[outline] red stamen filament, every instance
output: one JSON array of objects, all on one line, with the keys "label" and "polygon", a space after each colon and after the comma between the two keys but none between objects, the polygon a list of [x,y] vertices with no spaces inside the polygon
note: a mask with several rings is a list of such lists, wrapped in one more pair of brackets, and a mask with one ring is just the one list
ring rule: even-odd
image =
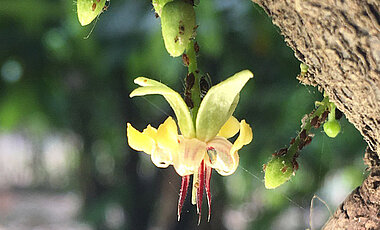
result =
[{"label": "red stamen filament", "polygon": [[201,216],[201,212],[203,196],[203,192],[205,183],[205,167],[204,160],[202,160],[201,164],[198,171],[198,175],[199,185],[197,189],[197,212],[199,216],[198,221],[198,225],[200,224]]},{"label": "red stamen filament", "polygon": [[179,199],[178,204],[177,214],[178,216],[178,222],[180,219],[180,217],[182,209],[183,204],[186,198],[186,196],[190,179],[190,175],[187,175],[182,177],[182,181],[181,186]]}]

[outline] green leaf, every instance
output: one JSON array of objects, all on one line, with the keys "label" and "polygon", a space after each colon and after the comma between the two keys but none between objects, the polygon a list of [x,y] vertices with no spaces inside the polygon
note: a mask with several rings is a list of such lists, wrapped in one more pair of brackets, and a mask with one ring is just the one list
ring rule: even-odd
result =
[{"label": "green leaf", "polygon": [[103,12],[103,7],[105,6],[106,0],[77,0],[77,12],[79,21],[82,26],[84,26],[90,24],[99,14]]},{"label": "green leaf", "polygon": [[131,92],[130,97],[147,95],[158,94],[162,95],[168,102],[172,108],[177,118],[179,127],[181,132],[185,137],[190,138],[195,137],[195,132],[194,127],[190,113],[186,104],[180,95],[176,92],[167,86],[161,83],[154,80],[143,77],[139,77],[134,80],[134,82],[143,87],[140,87]]},{"label": "green leaf", "polygon": [[242,89],[249,79],[253,77],[253,74],[248,70],[244,70],[240,72],[220,83],[210,88],[210,89],[202,101],[199,108],[198,113],[196,120],[196,137],[201,140],[207,141],[215,137],[221,128],[233,113],[236,107],[239,100],[239,94]]}]

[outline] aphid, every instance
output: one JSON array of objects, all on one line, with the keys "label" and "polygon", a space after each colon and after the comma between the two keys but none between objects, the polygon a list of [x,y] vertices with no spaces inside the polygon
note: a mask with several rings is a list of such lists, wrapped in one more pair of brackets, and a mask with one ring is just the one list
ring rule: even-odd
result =
[{"label": "aphid", "polygon": [[300,139],[303,140],[306,138],[306,131],[304,128],[300,134]]},{"label": "aphid", "polygon": [[194,45],[194,49],[197,54],[199,51],[199,46],[197,42],[195,42]]},{"label": "aphid", "polygon": [[179,39],[177,35],[174,39],[174,42],[177,43]]},{"label": "aphid", "polygon": [[312,139],[312,138],[313,137],[309,136],[305,139],[304,146],[305,146],[311,143]]},{"label": "aphid", "polygon": [[316,116],[311,120],[310,125],[313,127],[315,127],[316,123],[317,125],[318,120],[318,116]]},{"label": "aphid", "polygon": [[191,95],[191,90],[194,84],[195,80],[194,74],[193,73],[189,73],[191,74],[188,74],[185,80],[185,86],[184,99],[186,104],[190,109],[194,107],[193,100],[192,102]]},{"label": "aphid", "polygon": [[290,145],[294,144],[295,140],[295,138],[292,138],[290,142]]},{"label": "aphid", "polygon": [[182,54],[182,60],[185,66],[189,66],[190,62],[189,58],[186,54]]},{"label": "aphid", "polygon": [[320,122],[324,122],[326,119],[328,115],[329,111],[325,111],[321,116]]},{"label": "aphid", "polygon": [[284,166],[281,170],[282,173],[285,173],[286,172],[288,167],[286,166]]},{"label": "aphid", "polygon": [[155,18],[159,18],[159,14],[157,13],[155,13]]},{"label": "aphid", "polygon": [[180,35],[184,35],[185,31],[185,28],[182,21],[179,21],[179,33]]},{"label": "aphid", "polygon": [[92,6],[92,11],[95,11],[97,5],[95,4],[97,3],[93,3]]},{"label": "aphid", "polygon": [[263,164],[263,170],[265,173],[266,168],[266,164]]},{"label": "aphid", "polygon": [[293,163],[292,161],[293,165],[293,170],[294,172],[298,170],[299,169],[299,165],[297,161],[295,160],[297,159],[293,159]]},{"label": "aphid", "polygon": [[185,95],[184,100],[187,106],[191,109],[194,107],[193,100],[192,102],[191,98]]},{"label": "aphid", "polygon": [[194,84],[195,80],[194,74],[193,73],[189,73],[191,74],[188,74],[185,80],[186,80],[185,83],[186,90],[190,91]]}]

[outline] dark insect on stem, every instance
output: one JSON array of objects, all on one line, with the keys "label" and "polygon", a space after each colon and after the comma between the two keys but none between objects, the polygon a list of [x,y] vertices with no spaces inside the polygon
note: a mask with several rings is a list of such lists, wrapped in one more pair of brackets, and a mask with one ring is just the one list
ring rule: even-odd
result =
[{"label": "dark insect on stem", "polygon": [[318,120],[318,116],[315,116],[311,121],[310,125],[313,127],[315,127],[316,123],[317,125]]},{"label": "dark insect on stem", "polygon": [[309,136],[305,139],[304,146],[305,146],[311,143],[312,139],[312,138],[313,137]]},{"label": "dark insect on stem", "polygon": [[307,130],[303,129],[300,134],[300,139],[303,140],[306,138],[306,131]]},{"label": "dark insect on stem", "polygon": [[158,13],[155,13],[155,18],[159,18],[159,17]]},{"label": "dark insect on stem", "polygon": [[292,163],[293,165],[293,172],[297,171],[299,169],[299,165],[295,158],[294,158]]},{"label": "dark insect on stem", "polygon": [[189,57],[185,54],[182,55],[182,60],[185,66],[189,66],[190,62]]},{"label": "dark insect on stem", "polygon": [[294,144],[295,140],[295,138],[292,138],[290,142],[290,145]]},{"label": "dark insect on stem", "polygon": [[184,99],[186,104],[189,108],[193,108],[194,106],[194,104],[191,98],[191,90],[195,82],[195,77],[193,73],[189,73],[186,77],[185,82],[185,86]]},{"label": "dark insect on stem", "polygon": [[197,42],[195,42],[194,45],[194,49],[197,54],[199,51],[199,46]]},{"label": "dark insect on stem", "polygon": [[177,43],[179,39],[177,35],[174,39],[174,42]]},{"label": "dark insect on stem", "polygon": [[323,112],[323,114],[321,116],[320,122],[323,123],[326,119],[329,113],[329,111],[327,111]]},{"label": "dark insect on stem", "polygon": [[288,167],[286,166],[285,166],[281,169],[282,173],[285,173],[286,172]]},{"label": "dark insect on stem", "polygon": [[190,91],[193,86],[195,81],[195,77],[193,73],[191,73],[187,75],[185,82],[186,91]]}]

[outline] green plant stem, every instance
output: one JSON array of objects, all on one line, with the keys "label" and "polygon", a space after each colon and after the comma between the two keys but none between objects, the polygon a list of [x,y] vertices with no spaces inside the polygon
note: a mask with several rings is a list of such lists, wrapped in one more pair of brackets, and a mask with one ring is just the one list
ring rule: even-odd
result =
[{"label": "green plant stem", "polygon": [[197,114],[201,100],[200,95],[200,87],[199,83],[200,79],[200,76],[197,65],[196,52],[194,48],[194,43],[196,42],[192,39],[186,49],[186,55],[188,56],[189,60],[188,72],[193,74],[195,79],[194,84],[191,90],[191,98],[194,105],[194,106],[191,110],[191,111],[193,122],[195,125]]},{"label": "green plant stem", "polygon": [[[318,117],[322,115],[325,112],[323,111],[329,110],[329,99],[328,97],[324,97],[324,98],[319,104],[318,108],[311,114],[310,114],[301,127],[301,129],[300,133],[304,130],[306,130],[306,137],[309,133],[311,128],[312,128],[311,124],[311,120],[315,117],[318,116]],[[300,140],[300,135],[297,135],[293,144],[291,144],[289,148],[285,157],[287,158],[285,159],[291,160],[299,150]]]}]

